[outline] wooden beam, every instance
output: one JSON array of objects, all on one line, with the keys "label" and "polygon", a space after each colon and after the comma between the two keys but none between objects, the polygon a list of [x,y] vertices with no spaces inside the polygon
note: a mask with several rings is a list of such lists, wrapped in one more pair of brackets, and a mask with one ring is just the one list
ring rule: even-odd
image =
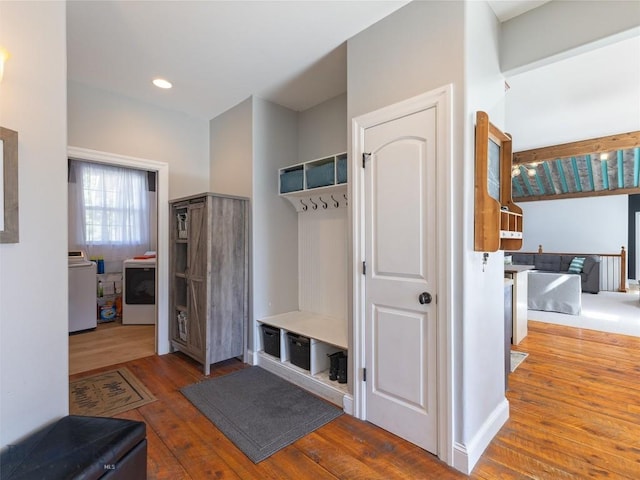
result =
[{"label": "wooden beam", "polygon": [[605,152],[640,147],[640,131],[634,131],[625,133],[557,145],[533,149],[513,153],[513,165],[525,164],[533,162],[541,162],[545,160]]}]

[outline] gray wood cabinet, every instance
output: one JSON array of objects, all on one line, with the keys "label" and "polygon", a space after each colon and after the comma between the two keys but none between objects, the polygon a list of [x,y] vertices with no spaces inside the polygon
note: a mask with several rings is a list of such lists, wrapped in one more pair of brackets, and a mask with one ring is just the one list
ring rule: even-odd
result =
[{"label": "gray wood cabinet", "polygon": [[170,314],[170,331],[172,347],[186,354],[203,364],[205,376],[210,373],[210,364],[244,355],[248,318],[248,232],[249,204],[248,199],[208,193],[197,195],[170,201],[170,282],[171,297]]}]

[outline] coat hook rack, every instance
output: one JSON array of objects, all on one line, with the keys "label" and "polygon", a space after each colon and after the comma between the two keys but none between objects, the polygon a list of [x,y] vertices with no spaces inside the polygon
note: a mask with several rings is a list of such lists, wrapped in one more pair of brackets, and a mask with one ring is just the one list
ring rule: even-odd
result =
[{"label": "coat hook rack", "polygon": [[331,199],[333,200],[334,206],[336,208],[340,207],[339,206],[339,202],[335,199],[333,195],[331,195]]},{"label": "coat hook rack", "polygon": [[328,204],[320,197],[319,196],[319,201],[323,204],[322,208],[325,209],[329,208],[328,207]]},{"label": "coat hook rack", "polygon": [[346,194],[343,194],[343,196],[345,200],[345,205],[349,206],[348,205],[348,199]]},{"label": "coat hook rack", "polygon": [[311,197],[309,200],[312,205],[312,209],[315,210],[317,210],[318,206],[313,200]]},{"label": "coat hook rack", "polygon": [[303,211],[307,211],[308,209],[308,207],[301,199],[299,200],[302,205],[302,209]]}]

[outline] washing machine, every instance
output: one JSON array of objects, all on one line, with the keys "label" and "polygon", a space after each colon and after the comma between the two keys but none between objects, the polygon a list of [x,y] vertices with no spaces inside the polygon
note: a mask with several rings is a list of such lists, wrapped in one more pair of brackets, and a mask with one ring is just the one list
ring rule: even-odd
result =
[{"label": "washing machine", "polygon": [[123,261],[123,290],[122,313],[122,321],[123,325],[130,324],[156,324],[156,258],[134,258]]},{"label": "washing machine", "polygon": [[96,264],[88,260],[83,251],[70,251],[68,254],[68,309],[69,315],[68,319],[69,333],[77,332],[85,330],[95,329],[97,325],[97,308],[96,277]]}]

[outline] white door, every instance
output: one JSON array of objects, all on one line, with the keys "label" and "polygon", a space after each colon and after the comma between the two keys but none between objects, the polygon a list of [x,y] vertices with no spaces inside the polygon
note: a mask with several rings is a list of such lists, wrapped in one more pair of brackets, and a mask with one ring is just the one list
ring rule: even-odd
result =
[{"label": "white door", "polygon": [[366,419],[371,422],[434,453],[438,450],[436,351],[436,223],[436,108],[432,107],[366,129],[364,133],[365,171],[364,177],[365,213],[365,256],[366,262],[365,299]]}]

